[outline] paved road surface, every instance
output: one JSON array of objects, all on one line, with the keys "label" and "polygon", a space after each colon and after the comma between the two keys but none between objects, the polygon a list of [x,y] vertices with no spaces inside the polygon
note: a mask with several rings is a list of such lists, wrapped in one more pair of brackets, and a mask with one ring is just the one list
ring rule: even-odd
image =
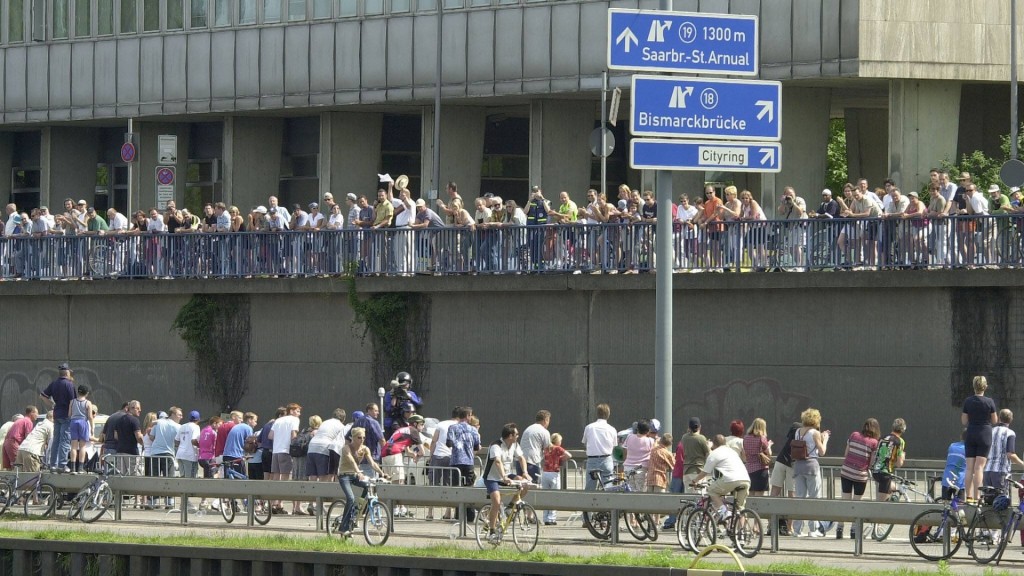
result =
[{"label": "paved road surface", "polygon": [[[191,534],[236,535],[247,530],[257,534],[281,534],[299,537],[326,537],[325,532],[316,532],[316,518],[308,516],[274,516],[268,525],[246,528],[243,517],[237,518],[233,524],[227,525],[217,512],[200,516],[191,515],[189,525],[182,526],[177,512],[135,510],[125,507],[123,522],[116,523],[110,515],[91,525],[79,523],[68,524],[64,518],[44,521],[4,521],[2,526],[14,529],[34,530],[43,526],[62,529],[71,529],[114,531],[126,534]],[[905,535],[908,528],[897,526],[886,543],[865,542],[865,554],[858,558],[853,555],[854,541],[849,539],[836,540],[833,534],[821,539],[785,537],[780,539],[780,552],[768,552],[769,540],[765,538],[765,549],[754,559],[743,559],[744,565],[749,569],[779,561],[792,562],[811,559],[815,564],[862,570],[894,570],[902,567],[918,570],[935,570],[935,564],[919,559],[910,547]],[[424,547],[442,544],[475,550],[476,544],[472,538],[453,538],[457,533],[457,523],[402,518],[395,521],[395,531],[388,543],[412,547]],[[613,548],[612,544],[595,541],[579,521],[569,523],[562,521],[556,526],[542,526],[538,550],[573,555],[604,553]],[[681,550],[676,542],[674,533],[662,534],[654,544],[637,542],[623,529],[621,541],[614,550],[642,553],[652,550],[673,550],[683,558],[693,558]],[[983,575],[985,568],[973,561],[963,546],[950,564],[953,574]],[[999,569],[1014,572],[1024,569],[1024,555],[1018,539],[1007,550]],[[730,562],[725,554],[713,553],[709,558],[719,562]],[[358,546],[366,546],[359,534],[354,541]]]}]

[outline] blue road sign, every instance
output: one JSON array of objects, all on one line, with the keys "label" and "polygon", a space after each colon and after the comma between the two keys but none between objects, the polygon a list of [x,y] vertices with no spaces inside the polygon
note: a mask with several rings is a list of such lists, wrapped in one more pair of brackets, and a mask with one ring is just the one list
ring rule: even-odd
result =
[{"label": "blue road sign", "polygon": [[757,16],[618,9],[610,9],[608,20],[608,69],[721,74],[744,76],[757,76],[759,64]]},{"label": "blue road sign", "polygon": [[772,81],[738,80],[717,80],[659,76],[633,75],[632,80],[631,109],[631,133],[636,136],[654,136],[743,140],[781,140],[781,83]]},{"label": "blue road sign", "polygon": [[781,168],[781,144],[777,142],[732,142],[644,139],[632,139],[630,151],[630,167],[634,169],[722,171],[733,172],[779,172]]}]

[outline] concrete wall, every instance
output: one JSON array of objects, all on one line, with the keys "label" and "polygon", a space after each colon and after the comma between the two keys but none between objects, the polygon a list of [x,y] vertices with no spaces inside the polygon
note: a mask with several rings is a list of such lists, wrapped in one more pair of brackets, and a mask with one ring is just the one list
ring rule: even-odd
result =
[{"label": "concrete wall", "polygon": [[41,178],[40,205],[59,206],[65,197],[85,198],[92,204],[96,180],[97,164],[100,159],[99,133],[97,129],[81,127],[52,127],[42,130],[41,149]]},{"label": "concrete wall", "polygon": [[553,208],[557,208],[559,191],[564,190],[577,193],[589,188],[591,162],[589,136],[595,125],[595,119],[599,119],[600,107],[595,111],[591,103],[553,100],[535,100],[531,106],[530,181],[542,186],[547,199],[551,200]]},{"label": "concrete wall", "polygon": [[889,143],[889,163],[890,175],[897,184],[907,190],[918,190],[928,181],[930,169],[938,166],[942,160],[956,160],[957,136],[960,123],[960,98],[961,88],[959,83],[915,80],[895,80],[890,83]]},{"label": "concrete wall", "polygon": [[[381,139],[382,113],[352,113],[328,112],[321,115],[320,146],[320,180],[321,192],[331,192],[337,202],[343,205],[343,215],[347,218],[344,201],[346,194],[352,192],[359,194],[366,192],[365,183],[371,181],[381,165]],[[331,216],[325,213],[325,218]]]},{"label": "concrete wall", "polygon": [[283,118],[233,116],[225,118],[224,155],[223,177],[226,203],[240,206],[265,205],[269,196],[278,194],[281,170],[284,122]]},{"label": "concrete wall", "polygon": [[[765,418],[776,441],[802,409],[812,405],[823,411],[824,425],[843,438],[870,416],[885,424],[897,416],[908,419],[910,453],[916,457],[940,457],[959,430],[959,387],[975,373],[989,374],[992,395],[1000,406],[1020,410],[1024,393],[1014,385],[1024,372],[1012,353],[1024,338],[1024,309],[1019,272],[981,272],[968,278],[956,273],[889,274],[689,275],[675,276],[673,366],[675,434],[695,414],[710,432],[725,431],[731,419]],[[18,283],[4,299],[4,321],[0,326],[0,414],[9,415],[38,400],[35,392],[53,378],[58,361],[70,360],[78,378],[96,388],[95,399],[105,413],[129,398],[139,398],[146,410],[177,406],[209,413],[217,406],[195,396],[193,366],[170,323],[192,292],[249,293],[251,301],[251,387],[240,407],[266,415],[283,402],[300,402],[306,415],[323,414],[340,405],[350,412],[375,399],[378,385],[371,377],[371,349],[353,324],[342,281],[326,279],[303,281],[215,281],[76,283]],[[429,323],[418,328],[417,337],[429,339],[427,378],[415,384],[426,400],[426,415],[443,416],[456,404],[472,404],[482,421],[484,437],[493,436],[505,421],[529,422],[537,408],[548,408],[554,415],[552,430],[564,433],[568,447],[575,447],[596,403],[610,402],[616,427],[653,415],[654,277],[571,277],[513,277],[360,279],[361,291],[409,290],[429,296]]]}]

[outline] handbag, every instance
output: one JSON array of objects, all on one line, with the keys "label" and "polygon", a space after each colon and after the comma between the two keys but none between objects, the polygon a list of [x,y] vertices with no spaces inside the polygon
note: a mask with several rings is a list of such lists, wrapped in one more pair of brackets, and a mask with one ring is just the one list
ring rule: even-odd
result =
[{"label": "handbag", "polygon": [[768,454],[762,452],[757,454],[762,465],[766,466],[770,466],[772,462],[772,457]]}]

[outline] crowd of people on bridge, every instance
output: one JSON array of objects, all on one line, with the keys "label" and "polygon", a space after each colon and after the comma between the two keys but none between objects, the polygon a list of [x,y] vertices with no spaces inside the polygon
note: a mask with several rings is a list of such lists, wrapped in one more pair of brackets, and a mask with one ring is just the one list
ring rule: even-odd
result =
[{"label": "crowd of people on bridge", "polygon": [[[340,204],[329,191],[316,201],[284,207],[275,196],[246,212],[222,202],[206,204],[198,215],[169,201],[164,209],[139,210],[127,216],[110,207],[105,217],[83,200],[65,199],[62,212],[52,213],[45,205],[26,212],[9,203],[0,241],[0,279],[70,279],[104,277],[198,277],[325,276],[347,274],[624,273],[654,272],[658,205],[653,192],[618,186],[614,199],[591,188],[578,205],[566,190],[549,200],[540,186],[531,187],[526,205],[488,193],[467,202],[454,182],[448,183],[442,199],[413,199],[406,175],[383,182],[373,198],[349,192]],[[674,272],[798,270],[849,270],[895,268],[1019,267],[1024,261],[1021,230],[1024,220],[1021,190],[992,184],[983,191],[965,171],[954,185],[946,171],[932,170],[926,192],[902,191],[889,179],[873,190],[866,179],[844,185],[841,195],[825,188],[815,209],[791,187],[785,187],[772,220],[750,190],[707,188],[699,195],[682,194],[671,206]]]}]

